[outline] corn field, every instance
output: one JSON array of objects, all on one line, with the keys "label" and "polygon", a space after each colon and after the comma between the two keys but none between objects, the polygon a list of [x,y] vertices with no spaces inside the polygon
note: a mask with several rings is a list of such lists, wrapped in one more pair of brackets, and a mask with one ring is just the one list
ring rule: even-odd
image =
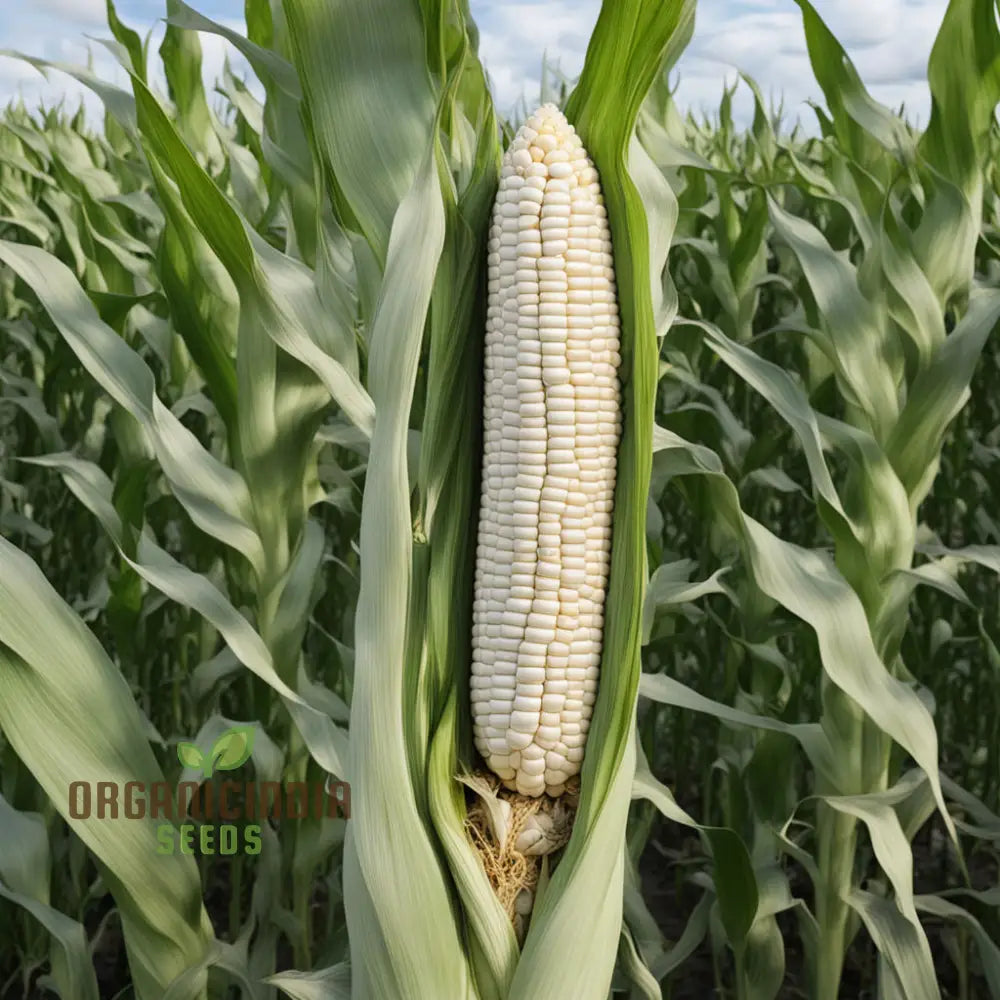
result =
[{"label": "corn field", "polygon": [[[877,102],[809,0],[797,4],[822,101],[793,123],[743,75],[755,112],[746,130],[734,122],[732,88],[709,117],[675,103],[676,64],[693,32],[696,0],[604,0],[578,80],[544,72],[542,91],[508,121],[495,109],[467,0],[247,0],[245,36],[169,0],[165,39],[156,52],[107,3],[108,43],[129,84],[15,52],[42,73],[67,72],[94,94],[105,114],[11,103],[0,115],[0,997],[69,1000],[657,1000],[661,999],[1000,1000],[1000,93],[1000,32],[994,0],[949,0],[926,71],[932,111],[923,127]],[[530,500],[521,463],[534,419],[599,435],[579,450],[551,451]],[[212,91],[202,82],[202,33],[220,34],[246,58],[255,82],[227,69]],[[559,468],[600,470],[579,517]],[[517,582],[519,552],[556,560],[549,601],[539,575]],[[515,382],[538,399],[496,393]]]}]

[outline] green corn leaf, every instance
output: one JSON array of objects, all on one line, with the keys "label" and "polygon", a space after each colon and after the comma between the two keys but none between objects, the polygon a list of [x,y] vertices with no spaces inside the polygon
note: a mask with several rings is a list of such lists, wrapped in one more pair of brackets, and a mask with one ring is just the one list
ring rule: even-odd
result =
[{"label": "green corn leaf", "polygon": [[263,562],[260,541],[250,519],[250,497],[239,475],[216,460],[160,401],[156,394],[153,376],[146,363],[104,324],[72,274],[63,264],[43,251],[0,240],[0,260],[14,268],[39,297],[65,339],[105,390],[143,426],[179,498],[198,527],[245,555],[259,573]]},{"label": "green corn leaf", "polygon": [[144,47],[141,39],[137,32],[127,27],[119,18],[113,0],[106,0],[106,12],[108,25],[116,41],[126,49],[132,69],[137,75],[144,79],[146,75],[146,68]]},{"label": "green corn leaf", "polygon": [[[160,857],[156,852],[155,820],[103,820],[93,811],[87,819],[74,819],[70,810],[70,782],[114,782],[122,789],[129,780],[150,784],[164,779],[149,747],[137,708],[124,680],[89,631],[49,585],[35,564],[7,541],[0,540],[0,725],[7,739],[77,835],[98,860],[107,885],[119,906],[136,994],[143,1000],[157,1000],[173,978],[198,961],[212,939],[210,923],[201,903],[200,881],[192,859],[179,854]],[[205,980],[196,976],[183,996],[186,1000],[205,999]]]},{"label": "green corn leaf", "polygon": [[206,577],[187,569],[144,534],[137,540],[135,560],[130,559],[125,550],[121,520],[111,501],[111,484],[100,468],[69,455],[56,455],[32,459],[34,463],[58,469],[69,488],[99,520],[126,561],[137,573],[168,597],[199,612],[216,628],[239,659],[279,695],[299,729],[308,748],[318,763],[331,773],[343,777],[348,773],[346,736],[324,712],[309,703],[287,684],[277,671],[269,649],[247,620]]},{"label": "green corn leaf", "polygon": [[[167,0],[167,28],[159,50],[170,97],[176,107],[178,127],[188,143],[214,162],[222,159],[222,149],[215,130],[216,124],[207,102],[202,75],[202,49],[197,33],[180,28],[170,22],[170,15],[176,11],[175,0]],[[137,79],[144,80],[144,74],[137,72]]]}]

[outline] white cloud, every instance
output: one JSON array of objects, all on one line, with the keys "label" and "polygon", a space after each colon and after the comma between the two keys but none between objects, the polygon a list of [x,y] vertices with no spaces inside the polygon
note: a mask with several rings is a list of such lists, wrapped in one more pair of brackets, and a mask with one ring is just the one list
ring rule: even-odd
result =
[{"label": "white cloud", "polygon": [[[695,36],[677,68],[681,81],[678,93],[680,105],[714,114],[725,81],[734,79],[737,66],[755,78],[766,96],[784,94],[786,110],[812,128],[814,119],[804,101],[822,99],[808,60],[800,13],[792,0],[698,0]],[[492,80],[499,111],[507,114],[522,95],[531,104],[538,99],[543,53],[571,78],[579,73],[601,0],[470,0],[480,31],[480,52]],[[925,80],[927,59],[948,0],[814,0],[816,9],[847,50],[874,97],[893,107],[905,100],[909,112],[926,121],[929,102]],[[31,0],[24,15],[3,17],[4,8],[20,8],[20,0],[0,0],[0,47],[19,48],[47,58],[78,62],[86,60],[86,33],[103,36],[104,0]],[[29,101],[81,94],[81,88],[58,73],[48,85],[29,68],[0,58],[0,105],[19,92]],[[212,83],[220,74],[226,52],[243,75],[247,64],[218,36],[202,35],[206,79]],[[118,0],[119,14],[142,33],[163,13],[162,0]],[[213,0],[208,13],[241,31],[242,0]],[[749,94],[743,87],[733,106],[738,121],[747,122],[753,110]],[[91,46],[101,73],[106,67],[117,82],[125,82],[101,46]],[[162,36],[162,22],[154,30],[153,54]],[[193,0],[204,9],[207,0]]]},{"label": "white cloud", "polygon": [[[5,35],[0,27],[0,48],[9,48],[52,61],[85,67],[91,60],[93,71],[102,79],[129,90],[128,76],[105,47],[92,39],[111,36],[106,29],[77,25],[61,34],[52,32],[44,36],[26,28]],[[0,106],[19,96],[30,108],[44,101],[48,106],[62,99],[69,108],[75,109],[82,100],[92,121],[100,121],[104,112],[100,99],[71,76],[56,70],[47,70],[44,76],[27,62],[0,56]],[[237,76],[247,79],[252,91],[261,97],[263,93],[244,58],[226,40],[216,35],[205,33],[200,36],[207,95],[210,104],[215,104],[214,83],[221,80],[226,57]],[[166,26],[162,19],[146,24],[130,18],[128,23],[144,36],[150,31],[149,49],[152,87],[162,93],[166,93],[166,83],[158,57]],[[44,6],[51,9],[61,6],[77,11],[76,0],[44,0]],[[242,31],[245,27],[241,18],[217,18],[224,26]],[[100,0],[101,19],[103,25],[104,3]],[[123,4],[119,2],[119,13],[124,19]],[[41,45],[37,44],[37,38],[44,38]]]},{"label": "white cloud", "polygon": [[[728,0],[700,0],[695,37],[679,64],[678,103],[710,114],[717,109],[724,79],[733,81],[737,67],[756,79],[766,96],[784,94],[786,112],[812,130],[814,119],[805,101],[823,101],[809,63],[801,16],[790,2],[767,0],[738,3]],[[948,0],[814,0],[816,10],[847,51],[874,98],[894,108],[904,99],[908,113],[926,122],[930,101],[925,81],[927,60]],[[752,98],[744,87],[733,105],[737,119],[746,122],[752,113]]]},{"label": "white cloud", "polygon": [[[790,0],[699,0],[694,38],[679,63],[678,103],[697,112],[715,113],[725,83],[734,81],[738,68],[757,80],[766,98],[784,96],[787,113],[812,128],[814,119],[805,102],[823,100],[809,63],[800,12]],[[845,47],[875,98],[895,108],[904,98],[908,109],[925,120],[929,103],[924,79],[931,46],[947,5],[947,0],[814,0],[817,11]],[[473,0],[472,7],[481,29],[481,55],[491,76],[499,109],[506,112],[523,93],[530,103],[537,100],[542,54],[559,55],[561,68],[571,76],[579,72],[599,7],[597,0],[502,3]],[[744,87],[733,104],[737,121],[747,122],[752,114],[752,98]]]},{"label": "white cloud", "polygon": [[[32,0],[31,13],[36,16],[47,16],[77,25],[102,26],[106,24],[106,6],[103,0]],[[13,6],[13,0],[4,0],[5,4],[10,2]]]},{"label": "white cloud", "polygon": [[528,2],[494,3],[481,0],[471,6],[480,28],[480,54],[494,85],[494,95],[501,113],[509,111],[522,95],[531,103],[536,103],[539,93],[543,55],[559,65],[560,71],[574,78],[582,68],[587,42],[596,20],[599,7],[597,0],[548,0],[542,3]]},{"label": "white cloud", "polygon": [[901,0],[835,0],[824,4],[817,4],[818,11],[833,32],[843,44],[858,48],[882,42],[890,38],[903,21],[906,4]]}]

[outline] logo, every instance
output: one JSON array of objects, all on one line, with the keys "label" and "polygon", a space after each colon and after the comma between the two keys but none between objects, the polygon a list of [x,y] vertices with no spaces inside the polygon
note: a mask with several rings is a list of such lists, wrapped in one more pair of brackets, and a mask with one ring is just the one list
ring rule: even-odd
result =
[{"label": "logo", "polygon": [[180,742],[177,747],[178,760],[187,769],[198,773],[199,781],[180,781],[175,788],[170,782],[125,782],[71,782],[69,788],[69,813],[73,819],[126,820],[161,819],[156,828],[156,854],[260,854],[262,842],[262,822],[350,817],[350,785],[345,781],[297,782],[219,780],[218,772],[235,771],[252,757],[256,730],[254,725],[237,725],[224,730],[205,753],[194,742]]},{"label": "logo", "polygon": [[182,741],[177,748],[177,754],[180,762],[184,767],[201,771],[205,778],[211,777],[213,770],[235,770],[247,761],[252,753],[255,731],[252,726],[245,725],[228,729],[216,740],[208,754],[203,754],[196,744]]}]

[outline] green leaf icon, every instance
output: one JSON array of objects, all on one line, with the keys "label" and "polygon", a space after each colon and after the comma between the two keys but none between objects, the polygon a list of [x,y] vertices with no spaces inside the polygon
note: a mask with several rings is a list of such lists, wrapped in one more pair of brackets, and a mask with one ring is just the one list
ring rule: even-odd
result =
[{"label": "green leaf icon", "polygon": [[178,758],[184,767],[199,770],[203,768],[205,761],[201,751],[195,744],[188,742],[180,742],[177,747]]},{"label": "green leaf icon", "polygon": [[213,762],[217,770],[232,770],[237,768],[247,761],[251,754],[254,742],[255,730],[252,725],[245,725],[231,728],[223,733],[215,742],[209,755],[209,762],[207,766],[206,774],[210,774]]}]

